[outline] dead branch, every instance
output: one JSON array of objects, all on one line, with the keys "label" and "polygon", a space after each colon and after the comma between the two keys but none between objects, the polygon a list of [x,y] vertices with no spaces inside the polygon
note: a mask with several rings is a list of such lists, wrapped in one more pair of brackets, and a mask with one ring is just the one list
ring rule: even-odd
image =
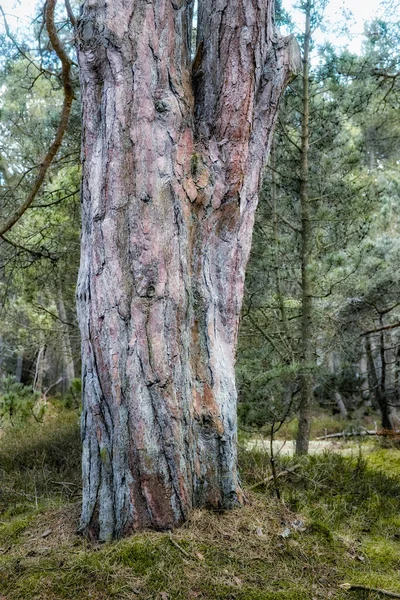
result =
[{"label": "dead branch", "polygon": [[71,23],[74,29],[75,29],[77,22],[71,7],[70,0],[64,0],[65,5],[68,16]]},{"label": "dead branch", "polygon": [[363,429],[355,431],[348,432],[344,431],[337,433],[324,435],[316,438],[316,440],[320,440],[336,438],[356,437],[371,436],[386,436],[398,434],[400,433],[400,430],[369,430]]},{"label": "dead branch", "polygon": [[48,388],[44,391],[43,396],[44,397],[46,398],[51,389],[52,389],[63,381],[63,377],[61,377]]},{"label": "dead branch", "polygon": [[[274,480],[274,476],[272,475],[268,477],[247,488],[248,492],[260,486],[268,483]],[[282,477],[283,477],[296,471],[296,470],[302,465],[298,464],[282,471],[278,474],[276,475],[276,479]]]},{"label": "dead branch", "polygon": [[361,585],[344,583],[340,587],[343,589],[350,591],[365,591],[379,594],[394,598],[400,598],[400,594],[379,588],[375,588]]},{"label": "dead branch", "polygon": [[169,539],[172,545],[177,549],[186,557],[189,559],[192,559],[192,556],[183,548],[174,540],[173,539],[171,535],[169,538]]},{"label": "dead branch", "polygon": [[366,331],[361,334],[360,337],[366,336],[372,334],[387,330],[391,330],[400,327],[400,322],[396,322],[396,323],[389,325],[384,326],[371,330]]}]

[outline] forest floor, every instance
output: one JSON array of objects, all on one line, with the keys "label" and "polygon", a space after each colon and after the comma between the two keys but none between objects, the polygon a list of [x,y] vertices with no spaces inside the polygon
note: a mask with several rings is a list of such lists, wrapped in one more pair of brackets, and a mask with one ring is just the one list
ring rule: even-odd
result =
[{"label": "forest floor", "polygon": [[[174,600],[206,599],[265,600],[376,599],[386,597],[374,592],[348,590],[342,585],[348,583],[400,592],[400,451],[394,447],[373,446],[368,453],[349,456],[325,452],[302,459],[298,470],[280,479],[280,501],[271,482],[252,488],[270,475],[268,457],[264,451],[240,449],[240,462],[247,502],[243,508],[225,513],[195,511],[187,525],[172,533],[143,532],[117,542],[94,545],[76,534],[80,504],[80,447],[76,413],[60,413],[48,422],[5,431],[0,442],[0,600],[73,600],[143,599]],[[281,456],[277,467],[279,471],[299,463],[298,459]]]}]

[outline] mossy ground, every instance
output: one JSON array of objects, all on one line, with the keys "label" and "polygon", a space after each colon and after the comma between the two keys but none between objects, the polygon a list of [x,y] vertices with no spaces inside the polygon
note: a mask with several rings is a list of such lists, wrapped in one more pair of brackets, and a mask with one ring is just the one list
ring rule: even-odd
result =
[{"label": "mossy ground", "polygon": [[[280,479],[282,501],[278,501],[271,486],[261,486],[247,494],[247,503],[243,508],[227,513],[196,511],[186,525],[173,533],[145,532],[117,542],[94,546],[75,533],[79,515],[79,441],[75,416],[62,416],[48,424],[31,426],[22,431],[3,434],[0,439],[0,599],[5,600],[39,600],[174,599],[299,600],[379,598],[373,594],[346,591],[339,586],[347,582],[400,591],[400,452],[395,449],[378,449],[358,459],[326,454],[304,459],[297,473]],[[266,454],[242,451],[240,459],[245,489],[269,474]],[[297,459],[284,459],[292,465]]]}]

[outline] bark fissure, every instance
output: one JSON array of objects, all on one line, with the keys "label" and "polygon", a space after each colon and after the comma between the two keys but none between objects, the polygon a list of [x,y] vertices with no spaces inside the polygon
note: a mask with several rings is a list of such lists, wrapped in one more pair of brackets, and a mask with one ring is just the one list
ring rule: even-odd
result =
[{"label": "bark fissure", "polygon": [[[229,508],[242,502],[236,464],[236,393],[234,367],[237,333],[259,181],[276,115],[278,101],[296,62],[290,56],[290,43],[276,41],[272,22],[265,26],[271,4],[245,0],[222,3],[212,0],[205,0],[199,4],[198,50],[192,67],[190,35],[193,1],[131,3],[124,0],[107,3],[97,0],[85,0],[77,27],[78,47],[83,100],[83,217],[82,258],[78,286],[78,306],[84,361],[83,464],[84,486],[81,531],[102,539],[120,536],[144,527],[171,528],[185,520],[193,507]],[[260,89],[266,59],[272,78]],[[271,44],[278,44],[273,60],[268,59]]]}]

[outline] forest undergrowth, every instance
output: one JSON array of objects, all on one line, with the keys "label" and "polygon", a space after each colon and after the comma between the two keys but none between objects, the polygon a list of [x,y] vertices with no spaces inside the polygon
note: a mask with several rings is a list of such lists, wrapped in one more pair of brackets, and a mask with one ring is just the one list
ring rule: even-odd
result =
[{"label": "forest undergrowth", "polygon": [[302,459],[282,457],[277,466],[278,472],[297,465],[297,470],[279,479],[280,501],[271,482],[259,484],[270,475],[268,457],[265,452],[240,450],[241,473],[247,501],[243,508],[225,513],[195,511],[187,525],[172,533],[147,531],[117,542],[94,545],[76,534],[80,507],[80,445],[77,412],[61,410],[53,413],[46,421],[3,430],[0,439],[0,596],[1,600],[116,599],[176,599],[295,600],[381,598],[380,594],[360,590],[350,591],[341,586],[347,583],[400,592],[400,451],[394,446],[384,448],[377,444],[373,451],[350,458],[327,453]]}]

